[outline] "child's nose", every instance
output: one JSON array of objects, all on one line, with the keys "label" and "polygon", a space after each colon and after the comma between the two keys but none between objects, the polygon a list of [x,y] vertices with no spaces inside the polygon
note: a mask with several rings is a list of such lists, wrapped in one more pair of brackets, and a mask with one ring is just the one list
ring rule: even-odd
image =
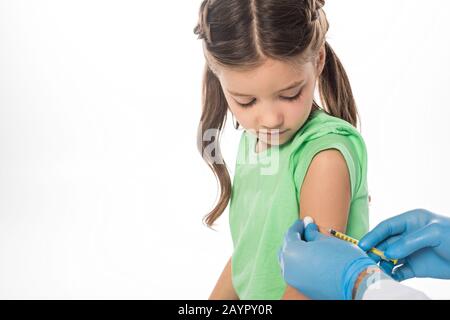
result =
[{"label": "child's nose", "polygon": [[264,128],[269,131],[278,129],[283,128],[283,115],[278,112],[279,111],[272,110],[268,110],[266,111],[265,111],[262,117],[262,122],[260,127]]}]

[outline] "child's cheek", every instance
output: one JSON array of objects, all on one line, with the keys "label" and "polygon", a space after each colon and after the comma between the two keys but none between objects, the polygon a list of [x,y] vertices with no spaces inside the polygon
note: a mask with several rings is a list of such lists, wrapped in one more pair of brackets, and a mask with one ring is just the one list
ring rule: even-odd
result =
[{"label": "child's cheek", "polygon": [[251,108],[246,109],[236,105],[236,103],[232,103],[234,102],[228,100],[229,109],[235,117],[235,121],[239,122],[241,128],[244,127],[242,128],[252,129],[254,126],[254,116],[253,116]]},{"label": "child's cheek", "polygon": [[299,100],[293,103],[287,114],[285,119],[289,121],[288,127],[297,129],[301,127],[308,118],[312,109],[312,99],[308,99],[302,96],[301,96]]}]

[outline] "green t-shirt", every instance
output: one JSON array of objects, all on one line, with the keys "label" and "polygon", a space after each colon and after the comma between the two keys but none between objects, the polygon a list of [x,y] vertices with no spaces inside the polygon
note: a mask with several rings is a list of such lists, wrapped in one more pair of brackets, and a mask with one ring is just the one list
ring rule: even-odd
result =
[{"label": "green t-shirt", "polygon": [[278,251],[282,244],[285,232],[299,216],[299,207],[300,189],[309,166],[313,158],[318,152],[328,149],[337,149],[342,153],[348,166],[351,183],[351,202],[346,233],[359,240],[368,230],[367,154],[365,144],[359,132],[348,122],[332,116],[321,110],[313,111],[310,118],[289,141],[282,145],[269,148],[259,153],[255,153],[256,138],[254,134],[244,131],[240,140],[235,169],[229,214],[230,229],[234,248],[232,258],[232,279],[233,285],[240,299],[281,299],[286,288],[278,262]]}]

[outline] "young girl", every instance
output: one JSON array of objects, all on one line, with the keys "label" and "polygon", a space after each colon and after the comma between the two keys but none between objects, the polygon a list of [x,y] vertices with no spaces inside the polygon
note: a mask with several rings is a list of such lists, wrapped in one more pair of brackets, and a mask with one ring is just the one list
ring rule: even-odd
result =
[{"label": "young girl", "polygon": [[[209,299],[307,299],[302,294],[284,283],[278,263],[278,254],[285,232],[296,219],[311,216],[323,229],[332,228],[346,233],[355,238],[359,238],[368,231],[367,155],[364,142],[357,130],[357,112],[348,78],[338,58],[325,38],[329,25],[323,10],[324,0],[206,0],[201,3],[199,21],[194,31],[202,40],[206,64],[203,88],[203,106],[198,141],[201,154],[220,182],[221,189],[220,198],[214,209],[204,219],[210,227],[230,203],[229,220],[234,249]],[[205,133],[212,129],[219,134],[226,120],[228,109],[244,129],[240,141],[233,185],[221,155],[218,134],[212,143]],[[314,99],[316,84],[320,93],[321,107]]]}]

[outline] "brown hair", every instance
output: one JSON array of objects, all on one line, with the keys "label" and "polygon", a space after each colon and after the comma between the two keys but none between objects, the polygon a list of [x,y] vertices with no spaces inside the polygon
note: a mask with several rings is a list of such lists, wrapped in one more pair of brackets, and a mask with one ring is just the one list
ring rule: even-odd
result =
[{"label": "brown hair", "polygon": [[[214,69],[214,64],[234,69],[252,69],[262,65],[267,58],[294,63],[303,63],[316,56],[322,46],[325,45],[326,55],[325,65],[319,80],[319,93],[323,108],[327,113],[345,120],[357,128],[357,111],[348,77],[340,61],[325,38],[329,25],[323,7],[326,0],[204,0],[201,4],[199,12],[199,20],[194,32],[202,41],[206,60],[202,91],[202,110],[197,139],[198,149],[205,161],[212,170],[220,184],[220,196],[215,208],[204,217],[204,221],[210,228],[226,208],[232,194],[231,180],[220,150],[219,136],[227,118],[228,106],[219,80]],[[216,134],[213,142],[204,141],[203,132],[214,129]],[[214,150],[214,157],[204,149]],[[314,100],[314,108],[319,106]]]}]

